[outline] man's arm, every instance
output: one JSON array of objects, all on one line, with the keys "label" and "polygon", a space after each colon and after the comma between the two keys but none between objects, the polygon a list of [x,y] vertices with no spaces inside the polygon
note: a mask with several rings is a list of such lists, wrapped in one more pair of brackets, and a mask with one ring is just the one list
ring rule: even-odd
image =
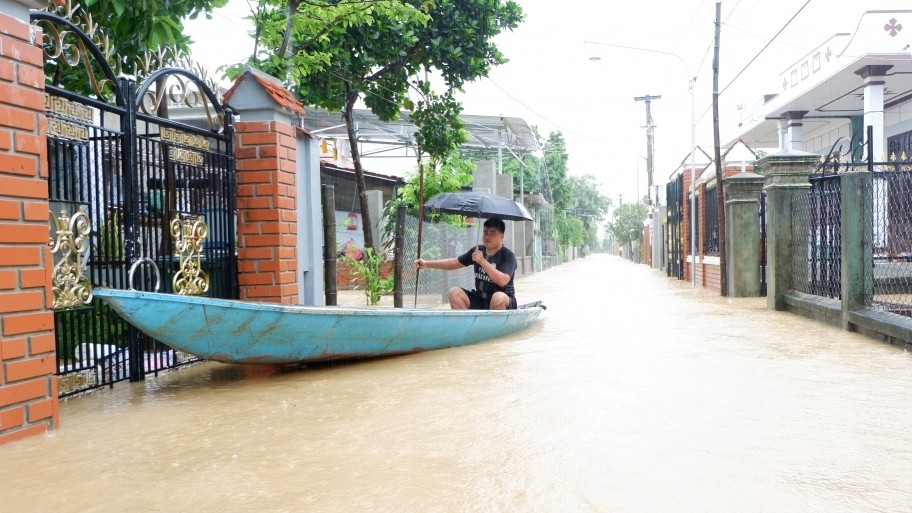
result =
[{"label": "man's arm", "polygon": [[[492,282],[499,287],[504,287],[510,282],[511,274],[498,269],[484,258],[484,254],[480,251],[476,251],[473,255],[473,261],[483,269]],[[510,267],[508,262],[503,262],[508,265],[508,269],[511,273],[515,271],[516,267],[515,258],[513,261],[512,267]]]},{"label": "man's arm", "polygon": [[459,262],[457,258],[453,258],[433,260],[426,260],[418,258],[415,262],[416,269],[428,269],[455,270],[466,266]]}]

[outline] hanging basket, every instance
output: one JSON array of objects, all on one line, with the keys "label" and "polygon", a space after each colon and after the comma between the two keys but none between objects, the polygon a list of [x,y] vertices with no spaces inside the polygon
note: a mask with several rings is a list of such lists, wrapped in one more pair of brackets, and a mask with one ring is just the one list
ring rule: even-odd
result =
[{"label": "hanging basket", "polygon": [[358,229],[358,223],[357,214],[353,212],[349,212],[346,219],[344,222],[346,229],[350,231],[354,231]]}]

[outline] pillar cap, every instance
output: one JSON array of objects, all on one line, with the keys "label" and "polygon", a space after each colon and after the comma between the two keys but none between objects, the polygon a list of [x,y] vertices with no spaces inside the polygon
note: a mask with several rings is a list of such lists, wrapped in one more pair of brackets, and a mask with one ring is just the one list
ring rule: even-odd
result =
[{"label": "pillar cap", "polygon": [[[820,160],[820,155],[813,153],[797,150],[788,150],[770,154],[758,161],[755,165],[763,170],[772,167],[779,167],[791,165],[816,165]],[[767,174],[765,171],[763,174]]]},{"label": "pillar cap", "polygon": [[741,173],[723,178],[723,181],[736,181],[759,180],[764,180],[764,176],[754,173],[741,172]]}]

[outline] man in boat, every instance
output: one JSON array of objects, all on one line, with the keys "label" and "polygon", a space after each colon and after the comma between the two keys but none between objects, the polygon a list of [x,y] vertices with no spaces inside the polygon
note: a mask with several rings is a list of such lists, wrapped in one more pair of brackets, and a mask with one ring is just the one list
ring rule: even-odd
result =
[{"label": "man in boat", "polygon": [[517,305],[514,286],[514,274],[517,267],[517,261],[514,253],[503,245],[505,229],[505,222],[497,217],[491,217],[484,222],[483,245],[476,246],[458,257],[434,260],[416,259],[415,264],[417,269],[429,269],[456,270],[472,264],[474,268],[475,280],[475,289],[469,290],[459,287],[452,287],[448,293],[449,302],[452,309],[481,309],[497,310],[516,309]]}]

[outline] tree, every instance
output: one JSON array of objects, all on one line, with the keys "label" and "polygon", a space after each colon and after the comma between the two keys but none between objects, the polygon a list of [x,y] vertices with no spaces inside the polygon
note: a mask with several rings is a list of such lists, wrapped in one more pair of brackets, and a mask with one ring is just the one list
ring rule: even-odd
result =
[{"label": "tree", "polygon": [[608,230],[614,238],[617,243],[622,245],[634,241],[640,241],[642,237],[643,223],[646,219],[648,215],[648,206],[643,202],[638,203],[626,203],[619,206],[614,211],[614,219],[608,225]]},{"label": "tree", "polygon": [[[62,1],[54,0],[49,3],[48,10],[70,20],[98,44],[115,75],[126,74],[140,78],[164,65],[182,61],[188,66],[193,66],[188,56],[191,39],[184,34],[183,20],[188,18],[194,19],[201,13],[210,19],[213,9],[225,6],[228,0],[170,0],[165,2],[153,0],[83,0],[80,5],[73,5],[72,0]],[[45,70],[49,72],[48,80],[54,84],[87,94],[106,95],[105,84],[95,87],[87,81],[85,71],[74,69],[65,60],[57,59]],[[85,62],[85,66],[95,66],[95,63]],[[98,70],[94,68],[95,75],[99,76]]]},{"label": "tree", "polygon": [[578,247],[582,245],[586,237],[585,228],[582,222],[579,218],[571,216],[562,211],[558,211],[555,215],[555,237],[558,243],[561,247],[570,246]]},{"label": "tree", "polygon": [[[514,176],[514,190],[516,190],[519,177],[523,175],[524,185],[528,191],[541,191],[555,211],[553,229],[556,238],[561,245],[569,244],[581,247],[599,247],[597,233],[599,224],[611,209],[612,201],[599,191],[599,185],[593,175],[587,174],[580,176],[568,174],[568,156],[563,135],[560,131],[550,133],[546,142],[542,144],[544,155],[540,157],[529,155],[524,156],[522,164],[513,160],[504,163],[503,170]],[[537,127],[533,127],[533,132],[538,136]],[[545,226],[543,221],[542,230],[550,228]]]},{"label": "tree", "polygon": [[101,27],[111,38],[123,59],[144,54],[146,50],[154,52],[164,47],[171,47],[184,52],[189,51],[190,37],[184,34],[183,19],[187,18],[194,19],[202,13],[210,19],[213,8],[222,7],[227,4],[227,0],[81,0],[85,10],[95,19],[103,21]]},{"label": "tree", "polygon": [[261,10],[254,16],[258,49],[251,63],[284,80],[303,102],[330,110],[340,110],[347,129],[364,220],[366,245],[374,245],[365,190],[365,185],[353,114],[356,103],[360,98],[381,120],[394,120],[402,109],[412,106],[408,91],[421,81],[415,79],[425,73],[436,73],[442,78],[448,91],[460,88],[464,83],[486,75],[492,67],[507,61],[491,40],[502,31],[515,28],[522,20],[522,10],[513,0],[380,0],[369,2],[355,2],[336,0],[260,0]]},{"label": "tree", "polygon": [[594,247],[598,245],[597,234],[597,227],[612,206],[612,200],[600,193],[594,175],[586,174],[581,176],[572,175],[568,179],[569,198],[572,202],[569,212],[581,220],[584,230],[585,236],[582,246]]},{"label": "tree", "polygon": [[571,208],[571,202],[569,186],[567,182],[567,164],[569,157],[566,150],[566,144],[560,131],[550,133],[547,140],[543,145],[545,171],[543,175],[544,183],[543,187],[545,196],[554,208],[563,210]]}]

